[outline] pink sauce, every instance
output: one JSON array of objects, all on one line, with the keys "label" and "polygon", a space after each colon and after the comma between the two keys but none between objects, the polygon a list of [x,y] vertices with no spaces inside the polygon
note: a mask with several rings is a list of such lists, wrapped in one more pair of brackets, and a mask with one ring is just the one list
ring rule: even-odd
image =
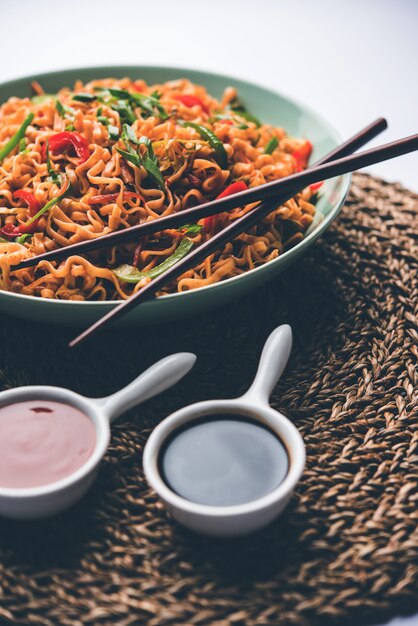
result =
[{"label": "pink sauce", "polygon": [[69,405],[51,401],[34,400],[0,407],[0,487],[27,488],[50,484],[70,475],[85,463],[92,453],[96,442],[95,428],[92,422],[84,413]]}]

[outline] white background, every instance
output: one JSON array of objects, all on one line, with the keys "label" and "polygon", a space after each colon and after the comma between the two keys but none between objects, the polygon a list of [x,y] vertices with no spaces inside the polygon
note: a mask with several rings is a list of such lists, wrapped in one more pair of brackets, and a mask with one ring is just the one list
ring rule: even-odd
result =
[{"label": "white background", "polygon": [[[418,132],[418,0],[104,0],[0,0],[2,23],[0,42],[0,81],[42,71],[80,66],[116,64],[151,64],[194,67],[235,75],[264,84],[307,103],[330,121],[346,138],[376,117],[386,115],[391,128],[373,143],[384,142]],[[392,181],[399,181],[418,192],[418,155],[412,154],[372,167],[371,172]]]},{"label": "white background", "polygon": [[[234,75],[266,85],[308,104],[331,122],[346,138],[378,116],[386,116],[391,128],[373,143],[384,142],[418,132],[418,0],[157,0],[12,0],[0,0],[1,15],[0,58],[0,82],[29,74],[63,68],[94,65],[119,65],[150,64],[192,67]],[[372,167],[370,172],[392,181],[399,181],[418,192],[418,155],[413,154]],[[417,617],[407,622],[412,626],[418,624]]]}]

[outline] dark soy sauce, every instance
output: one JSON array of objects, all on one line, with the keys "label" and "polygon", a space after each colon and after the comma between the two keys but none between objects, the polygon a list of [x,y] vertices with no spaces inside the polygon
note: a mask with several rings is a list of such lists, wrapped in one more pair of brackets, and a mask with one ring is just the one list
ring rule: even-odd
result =
[{"label": "dark soy sauce", "polygon": [[243,416],[228,414],[217,414],[198,419],[175,431],[163,445],[159,459],[159,468],[164,481],[177,494],[195,503],[217,506],[226,506],[244,504],[262,497],[276,488],[284,479],[288,471],[289,459],[284,443],[270,429],[257,422]]}]

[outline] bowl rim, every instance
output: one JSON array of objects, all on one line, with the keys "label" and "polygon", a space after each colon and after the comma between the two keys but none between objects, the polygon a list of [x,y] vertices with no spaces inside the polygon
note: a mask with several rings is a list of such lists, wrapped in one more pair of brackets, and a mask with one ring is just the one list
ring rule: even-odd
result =
[{"label": "bowl rim", "polygon": [[[140,64],[142,65],[117,65],[85,66],[48,71],[30,75],[26,75],[0,83],[0,88],[11,87],[24,81],[42,80],[43,77],[55,77],[71,75],[78,71],[83,72],[91,72],[107,70],[112,71],[132,71],[137,72],[142,70],[167,71],[178,71],[180,79],[182,71],[186,74],[194,73],[206,76],[214,79],[221,78],[232,82],[237,82],[269,92],[281,98],[297,108],[305,111],[319,120],[329,133],[339,144],[343,141],[340,135],[324,117],[309,106],[296,99],[265,85],[236,76],[192,67],[182,67],[166,65]],[[333,201],[331,211],[317,223],[312,231],[293,247],[283,253],[276,258],[262,265],[216,283],[200,287],[196,289],[159,296],[143,304],[144,307],[152,306],[155,301],[168,303],[181,297],[185,300],[196,296],[196,294],[215,289],[219,290],[248,276],[254,276],[258,273],[265,272],[266,268],[273,267],[279,262],[283,263],[283,259],[290,259],[295,256],[304,245],[308,246],[319,238],[339,213],[345,202],[351,186],[352,174],[337,176],[336,181],[341,181],[341,188],[337,191],[338,197]],[[113,308],[125,301],[120,299],[96,301],[92,300],[68,300],[48,299],[36,296],[0,290],[0,298],[25,302],[30,301],[45,305],[52,303],[56,306],[82,306],[96,309],[105,308]]]}]

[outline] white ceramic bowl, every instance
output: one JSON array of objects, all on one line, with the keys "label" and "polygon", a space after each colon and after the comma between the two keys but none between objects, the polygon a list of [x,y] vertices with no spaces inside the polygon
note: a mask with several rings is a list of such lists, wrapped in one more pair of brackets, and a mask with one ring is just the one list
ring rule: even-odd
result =
[{"label": "white ceramic bowl", "polygon": [[[197,532],[215,536],[233,536],[246,534],[255,531],[269,523],[283,511],[303,471],[305,460],[305,448],[299,430],[283,415],[269,406],[268,400],[274,386],[284,369],[290,353],[292,338],[290,326],[284,325],[276,329],[269,337],[263,350],[255,380],[248,391],[240,398],[229,400],[218,400],[196,403],[179,410],[161,422],[154,430],[148,440],[144,450],[143,460],[144,472],[149,483],[165,503],[174,518],[182,524]],[[163,480],[159,467],[159,459],[162,447],[169,436],[180,428],[203,416],[228,413],[248,417],[265,425],[276,434],[285,446],[288,454],[289,466],[287,475],[277,488],[261,498],[244,504],[229,506],[216,506],[199,504],[186,499],[174,492]]]},{"label": "white ceramic bowl", "polygon": [[0,487],[0,515],[17,519],[32,519],[49,516],[64,510],[76,502],[90,487],[98,470],[99,464],[107,449],[110,437],[110,423],[124,412],[172,386],[182,378],[194,365],[196,358],[192,353],[178,353],[167,357],[156,363],[123,389],[109,396],[102,398],[87,398],[64,388],[48,386],[28,386],[0,392],[0,407],[30,400],[45,400],[54,401],[74,406],[90,418],[95,426],[96,440],[92,454],[80,468],[63,479],[47,485],[28,488],[12,488]]}]

